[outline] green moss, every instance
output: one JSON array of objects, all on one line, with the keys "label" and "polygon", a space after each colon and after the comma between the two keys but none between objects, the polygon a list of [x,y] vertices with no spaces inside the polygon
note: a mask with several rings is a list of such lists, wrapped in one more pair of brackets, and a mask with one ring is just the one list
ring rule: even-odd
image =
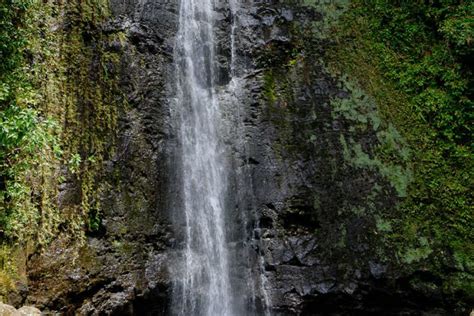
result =
[{"label": "green moss", "polygon": [[418,262],[424,259],[427,259],[429,255],[433,252],[433,250],[430,246],[427,239],[424,237],[420,237],[418,240],[418,247],[411,248],[407,248],[404,252],[400,254],[401,260],[404,263],[410,264],[416,262]]},{"label": "green moss", "polygon": [[279,159],[283,159],[283,154],[294,149],[291,147],[295,145],[290,142],[292,131],[291,120],[290,122],[288,114],[290,110],[288,106],[292,101],[292,92],[290,92],[292,88],[288,77],[283,76],[282,69],[274,68],[266,71],[263,77],[263,91],[262,96],[266,103],[266,110],[265,112],[270,122],[272,122],[277,129],[279,139],[275,144],[276,154]]},{"label": "green moss", "polygon": [[120,242],[122,241],[114,241],[112,244],[114,247],[117,253],[118,253],[128,258],[133,254],[136,248],[135,248],[134,244],[131,243],[126,241]]},{"label": "green moss", "polygon": [[347,240],[347,230],[345,226],[341,226],[339,230],[340,231],[340,235],[339,240],[336,244],[335,246],[341,249],[342,249],[346,248]]},{"label": "green moss", "polygon": [[[442,280],[445,292],[473,293],[464,280],[472,280],[472,272],[463,272],[466,266],[473,266],[472,243],[473,238],[472,197],[469,190],[473,167],[471,149],[463,144],[467,112],[459,111],[459,106],[471,102],[465,88],[469,83],[469,69],[460,66],[465,60],[462,55],[473,48],[464,41],[468,23],[462,23],[466,10],[471,4],[464,3],[435,6],[412,2],[399,3],[382,1],[370,6],[362,1],[355,0],[338,22],[332,25],[332,38],[334,45],[327,53],[325,58],[331,73],[343,79],[344,84],[355,97],[334,103],[335,115],[353,121],[357,127],[351,131],[355,133],[371,127],[375,132],[379,145],[372,150],[358,146],[355,139],[341,137],[340,142],[347,162],[360,168],[377,169],[392,185],[403,199],[401,204],[390,212],[376,219],[377,229],[382,232],[387,249],[395,249],[401,261],[402,269],[408,271],[421,266],[429,270]],[[464,25],[445,39],[446,33],[434,31],[433,25],[445,25],[455,21]],[[446,265],[451,266],[453,261],[458,272],[446,273]],[[455,44],[455,32],[459,32],[460,44]],[[377,109],[377,117],[366,115]],[[429,28],[422,24],[431,20]],[[353,83],[347,80],[348,75]]]},{"label": "green moss", "polygon": [[444,292],[451,294],[458,294],[459,292],[466,293],[472,300],[474,291],[474,277],[472,273],[458,272],[448,276],[448,277],[444,284],[444,289],[443,287]]},{"label": "green moss", "polygon": [[403,166],[391,163],[384,162],[376,156],[372,157],[362,149],[362,145],[351,139],[347,142],[345,138],[341,133],[340,139],[343,150],[344,159],[351,165],[358,168],[364,168],[377,171],[388,180],[391,185],[396,189],[399,197],[407,197],[407,189],[412,177],[410,169],[405,169]]},{"label": "green moss", "polygon": [[275,79],[272,71],[267,71],[264,75],[264,83],[263,87],[264,87],[263,93],[264,97],[268,103],[269,106],[273,107],[275,103],[277,100],[276,92]]},{"label": "green moss", "polygon": [[[117,73],[112,72],[108,69],[113,65],[117,68],[120,62],[120,53],[112,52],[106,50],[107,43],[117,40],[124,41],[126,36],[123,32],[108,34],[100,33],[100,24],[108,15],[107,1],[87,1],[83,3],[73,3],[56,8],[63,11],[68,22],[74,26],[66,33],[58,34],[53,41],[58,44],[54,52],[55,57],[59,62],[59,67],[63,70],[58,76],[53,84],[60,85],[66,90],[62,99],[51,98],[48,101],[54,104],[64,102],[66,110],[59,114],[61,119],[66,122],[68,127],[63,134],[63,142],[66,162],[73,160],[79,163],[70,170],[77,178],[81,185],[81,193],[82,199],[77,220],[85,222],[89,230],[93,231],[99,228],[101,219],[100,190],[100,182],[103,160],[113,155],[118,111],[124,104],[120,99],[121,93],[118,87]],[[49,69],[45,68],[47,74]]]},{"label": "green moss", "polygon": [[356,135],[366,133],[369,127],[377,135],[378,144],[374,144],[373,154],[366,153],[361,145],[353,139],[346,140],[341,133],[340,140],[342,146],[344,159],[351,165],[358,168],[364,168],[376,170],[391,183],[398,193],[399,197],[406,197],[408,187],[412,179],[412,173],[409,166],[410,151],[408,146],[395,127],[391,124],[383,123],[383,119],[376,106],[375,100],[362,90],[355,82],[351,81],[345,76],[341,82],[344,89],[351,93],[349,98],[335,98],[331,100],[331,106],[333,110],[333,117],[336,118],[342,117],[347,121],[351,122],[352,133]]},{"label": "green moss", "polygon": [[[9,238],[5,247],[10,247],[14,244],[23,249],[28,243],[32,243],[26,255],[38,251],[61,233],[78,243],[84,240],[86,230],[99,229],[101,212],[100,206],[102,162],[113,155],[118,112],[125,105],[118,87],[117,72],[112,68],[118,68],[120,63],[120,53],[107,51],[108,43],[119,40],[123,44],[127,35],[122,32],[107,34],[101,32],[101,25],[108,15],[108,1],[92,0],[54,3],[32,0],[21,11],[20,25],[22,45],[16,52],[18,59],[2,54],[10,64],[14,60],[16,67],[21,67],[21,89],[17,89],[10,99],[15,98],[18,110],[15,115],[23,125],[15,129],[19,141],[26,149],[16,154],[15,159],[9,159],[7,191],[0,190],[1,230]],[[80,188],[78,194],[82,200],[77,204],[65,205],[60,209],[57,203],[59,182],[77,182]],[[9,112],[1,111],[2,126],[13,125],[12,119],[5,116]],[[0,75],[0,103],[5,96],[4,78]],[[4,23],[12,23],[13,17],[5,17],[0,24],[0,38]],[[20,259],[10,264],[19,267],[25,264]],[[67,167],[68,172],[65,176],[61,166]],[[2,269],[6,275],[13,273]],[[0,159],[5,151],[0,150]]]},{"label": "green moss", "polygon": [[12,246],[3,244],[4,245],[0,245],[0,301],[6,297],[10,293],[16,291],[16,283],[18,280],[18,272],[17,263],[15,260],[15,256],[14,251]]},{"label": "green moss", "polygon": [[313,33],[320,39],[327,39],[331,37],[333,27],[337,22],[341,16],[345,11],[349,9],[350,4],[350,0],[303,0],[302,3],[304,6],[308,6],[316,10],[317,12],[322,14],[322,18],[318,20],[313,22],[312,29]]},{"label": "green moss", "polygon": [[[384,117],[391,121],[398,131],[378,132],[378,138],[385,138],[385,144],[383,150],[386,158],[391,159],[393,148],[401,147],[397,144],[397,140],[401,134],[406,141],[410,150],[399,149],[400,157],[411,164],[415,173],[409,196],[410,199],[403,208],[411,218],[406,221],[419,221],[426,224],[440,220],[452,224],[452,232],[459,236],[468,237],[472,229],[463,224],[471,212],[467,207],[469,198],[466,194],[467,183],[465,176],[471,173],[472,160],[462,147],[457,148],[458,152],[446,159],[446,153],[442,154],[444,147],[433,130],[426,121],[426,117],[419,106],[413,103],[413,97],[412,90],[400,91],[396,84],[386,77],[389,67],[399,67],[391,64],[394,60],[395,56],[391,50],[369,36],[377,30],[371,30],[366,16],[359,16],[357,20],[352,20],[359,11],[351,11],[348,33],[355,37],[351,45],[341,43],[331,54],[336,62],[332,64],[335,68],[350,73],[352,77],[358,78],[365,90],[374,97]],[[438,235],[443,231],[449,235],[451,240],[457,239],[454,234],[449,233],[448,225],[441,226],[441,222],[438,230],[438,225],[431,225],[432,234]],[[436,209],[451,210],[440,213],[435,212]],[[459,155],[466,157],[463,161],[459,160]],[[455,213],[459,214],[456,216],[447,216]]]},{"label": "green moss", "polygon": [[391,221],[378,217],[376,217],[376,227],[379,232],[387,233],[392,231],[393,230],[392,226]]}]

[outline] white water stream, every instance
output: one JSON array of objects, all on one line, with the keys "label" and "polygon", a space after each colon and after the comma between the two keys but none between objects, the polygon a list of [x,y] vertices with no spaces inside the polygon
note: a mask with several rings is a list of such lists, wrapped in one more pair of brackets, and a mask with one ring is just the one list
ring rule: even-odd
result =
[{"label": "white water stream", "polygon": [[224,213],[227,184],[227,162],[219,131],[222,113],[215,93],[216,71],[215,67],[214,10],[213,0],[181,0],[179,16],[179,27],[175,48],[177,87],[177,109],[179,113],[179,133],[182,162],[182,195],[186,229],[184,257],[184,264],[181,275],[175,282],[174,292],[177,315],[233,316],[234,312],[229,276],[229,252],[226,245]]},{"label": "white water stream", "polygon": [[[246,233],[248,208],[241,206],[253,204],[249,164],[235,168],[235,161],[230,161],[232,149],[245,155],[247,151],[244,135],[243,114],[240,103],[245,80],[238,74],[245,75],[245,66],[239,63],[236,45],[239,34],[239,7],[236,0],[222,3],[217,0],[180,0],[179,24],[175,45],[176,101],[174,106],[178,136],[178,172],[176,182],[181,184],[177,217],[184,220],[180,225],[184,225],[183,247],[176,266],[171,268],[174,281],[171,314],[182,316],[226,316],[269,315],[268,307],[269,301],[265,290],[266,280],[261,262],[255,260],[255,253],[251,256],[251,232]],[[219,72],[216,52],[221,40],[230,44],[229,77],[227,84],[219,83]],[[216,25],[216,19],[223,11],[230,15],[230,32],[217,40],[217,31],[222,25]],[[230,192],[230,187],[234,187],[235,192]],[[238,207],[229,204],[232,200]]]}]

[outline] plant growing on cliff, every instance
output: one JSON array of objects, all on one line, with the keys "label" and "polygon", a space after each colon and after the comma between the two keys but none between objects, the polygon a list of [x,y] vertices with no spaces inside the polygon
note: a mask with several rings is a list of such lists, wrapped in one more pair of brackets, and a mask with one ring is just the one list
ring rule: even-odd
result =
[{"label": "plant growing on cliff", "polygon": [[54,122],[41,114],[37,107],[39,96],[27,76],[29,55],[27,51],[29,34],[28,23],[30,9],[34,2],[30,0],[7,0],[0,3],[0,248],[0,297],[12,291],[17,278],[15,248],[34,238],[40,244],[46,242],[51,236],[50,226],[54,226],[55,217],[49,211],[46,189],[44,194],[39,195],[35,188],[41,187],[44,175],[52,172],[48,162],[61,153],[56,137],[58,128]]},{"label": "plant growing on cliff", "polygon": [[354,0],[338,25],[333,25],[333,30],[337,31],[333,48],[328,54],[334,68],[357,79],[364,90],[374,97],[385,118],[394,123],[411,149],[410,163],[414,171],[413,180],[407,191],[407,196],[401,206],[394,222],[390,223],[392,230],[389,234],[399,249],[398,254],[401,262],[409,263],[413,266],[430,263],[432,271],[446,269],[453,257],[460,257],[465,264],[455,273],[449,276],[439,275],[445,282],[444,290],[453,293],[460,290],[465,294],[470,293],[468,283],[472,282],[473,243],[473,223],[471,181],[474,169],[472,148],[470,144],[474,84],[472,62],[474,30],[474,3],[470,1],[396,1],[380,0],[374,1]]},{"label": "plant growing on cliff", "polygon": [[[4,1],[0,6],[0,81],[0,218],[0,228],[2,237],[12,241],[23,242],[29,236],[38,235],[34,231],[40,214],[37,208],[39,201],[33,199],[32,182],[40,180],[42,167],[47,163],[50,151],[53,155],[60,155],[59,146],[54,135],[58,127],[52,120],[42,117],[36,108],[38,101],[38,96],[27,77],[25,72],[27,64],[28,29],[26,25],[28,18],[28,11],[33,1],[12,1]],[[36,168],[36,173],[29,172]]]}]

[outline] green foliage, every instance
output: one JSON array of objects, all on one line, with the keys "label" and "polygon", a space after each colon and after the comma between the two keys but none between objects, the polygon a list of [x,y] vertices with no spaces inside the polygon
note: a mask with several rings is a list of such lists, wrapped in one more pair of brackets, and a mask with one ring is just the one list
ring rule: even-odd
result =
[{"label": "green foliage", "polygon": [[367,128],[371,128],[376,133],[378,144],[375,148],[374,156],[364,151],[361,144],[351,138],[347,139],[341,134],[340,139],[343,150],[344,159],[354,167],[377,170],[380,175],[387,179],[392,186],[397,192],[399,197],[406,197],[408,194],[407,189],[409,184],[412,180],[412,172],[409,165],[410,153],[405,142],[395,127],[391,124],[386,124],[381,118],[376,105],[375,100],[363,92],[357,85],[346,78],[343,78],[342,83],[345,89],[348,90],[350,97],[341,99],[337,97],[330,101],[333,109],[333,115],[337,117],[342,116],[347,120],[352,122],[352,128],[359,133],[363,133]]},{"label": "green foliage", "polygon": [[376,220],[376,227],[379,232],[391,232],[393,229],[391,224],[390,221],[386,220],[382,219],[384,218],[377,217]]},{"label": "green foliage", "polygon": [[101,225],[101,214],[99,211],[95,210],[90,210],[88,216],[88,230],[92,232],[95,232],[99,230]]},{"label": "green foliage", "polygon": [[277,101],[275,80],[274,76],[272,72],[266,72],[264,76],[264,91],[263,93],[266,100],[271,106]]},{"label": "green foliage", "polygon": [[0,5],[0,116],[0,232],[5,241],[24,243],[29,238],[35,237],[40,244],[48,239],[49,230],[45,234],[39,227],[45,228],[55,220],[50,215],[47,203],[48,192],[40,196],[36,196],[35,185],[40,183],[45,175],[51,172],[50,163],[62,154],[57,140],[58,126],[52,119],[44,117],[39,111],[38,105],[40,97],[27,76],[29,36],[30,32],[30,9],[34,5],[33,1],[3,1]]},{"label": "green foliage", "polygon": [[[77,239],[84,233],[84,229],[91,231],[96,230],[100,222],[99,201],[101,172],[103,160],[111,155],[114,147],[114,132],[116,128],[116,117],[118,108],[123,104],[117,84],[116,75],[117,65],[120,61],[120,52],[106,50],[110,42],[119,41],[125,45],[126,32],[110,33],[102,33],[100,27],[108,13],[108,2],[99,0],[87,0],[62,3],[51,3],[45,4],[36,2],[32,10],[32,21],[42,21],[33,25],[29,38],[30,42],[29,47],[35,57],[36,71],[31,79],[38,88],[42,98],[40,106],[43,111],[54,116],[56,120],[63,122],[65,127],[61,134],[61,144],[64,152],[62,162],[68,171],[58,178],[64,181],[78,183],[78,196],[82,197],[76,203],[62,206],[62,228]],[[69,25],[65,28],[57,30],[57,25]]]},{"label": "green foliage", "polygon": [[424,237],[420,237],[418,241],[418,244],[416,248],[407,248],[401,256],[402,263],[403,262],[409,264],[415,262],[428,258],[428,257],[433,251],[430,247],[428,240]]},{"label": "green foliage", "polygon": [[[107,42],[119,41],[123,44],[126,39],[126,33],[106,34],[97,31],[101,23],[108,14],[108,6],[107,2],[96,0],[89,0],[84,3],[74,3],[65,7],[65,13],[74,27],[63,36],[68,45],[60,47],[58,51],[67,75],[59,79],[67,88],[67,97],[65,101],[69,110],[65,112],[65,119],[69,125],[63,139],[66,146],[65,154],[67,158],[69,171],[73,174],[80,184],[81,198],[81,203],[80,207],[84,226],[88,232],[98,231],[101,221],[100,202],[102,164],[105,158],[110,157],[114,149],[115,133],[119,106],[123,105],[120,91],[117,85],[117,72],[113,72],[120,60],[120,52],[106,50]],[[91,68],[94,73],[91,77]],[[94,44],[90,45],[91,40]]]},{"label": "green foliage", "polygon": [[11,102],[15,95],[16,90],[21,84],[19,69],[23,61],[22,51],[27,43],[24,34],[24,18],[27,10],[32,1],[24,0],[5,0],[0,3],[0,108],[4,108],[6,103]]},{"label": "green foliage", "polygon": [[82,159],[80,155],[76,153],[74,154],[72,154],[70,160],[69,158],[68,166],[71,173],[75,174],[79,172]]},{"label": "green foliage", "polygon": [[[61,232],[78,242],[82,241],[85,232],[99,229],[101,212],[98,197],[100,193],[99,178],[104,157],[111,154],[116,123],[117,104],[122,104],[113,71],[120,58],[117,52],[106,51],[107,43],[119,39],[123,44],[126,34],[104,34],[100,32],[100,25],[108,13],[108,2],[100,0],[73,1],[3,0],[0,4],[0,243],[5,251],[0,252],[0,296],[14,289],[14,283],[23,277],[15,275],[16,267],[24,264],[24,258],[15,258],[13,249],[26,249],[22,256],[38,251]],[[58,206],[58,184],[65,181],[77,183],[80,200]]]},{"label": "green foliage", "polygon": [[473,52],[474,24],[474,3],[459,1],[432,1],[424,2],[402,1],[398,2],[379,0],[369,5],[362,1],[355,1],[349,19],[364,19],[368,30],[367,39],[371,41],[375,52],[379,52],[381,59],[379,65],[385,76],[393,80],[397,87],[408,95],[417,115],[423,118],[435,134],[438,146],[448,154],[465,155],[465,148],[458,148],[470,142],[473,99],[472,96],[474,84],[470,57]]},{"label": "green foliage", "polygon": [[[0,226],[4,237],[23,242],[28,236],[37,235],[34,231],[41,217],[38,202],[31,200],[33,178],[41,175],[42,167],[47,164],[50,152],[57,157],[62,154],[55,136],[57,129],[56,122],[49,120],[39,120],[37,112],[31,109],[21,109],[17,107],[11,107],[0,113],[0,143],[0,174],[4,186],[0,193]],[[29,173],[33,168],[38,168],[36,175]]]},{"label": "green foliage", "polygon": [[0,248],[0,301],[10,293],[16,290],[15,286],[15,282],[17,277],[17,270],[13,259],[14,253],[10,247],[1,243]]},{"label": "green foliage", "polygon": [[303,5],[311,7],[315,9],[323,15],[323,17],[313,22],[313,27],[312,32],[320,39],[330,39],[334,36],[331,31],[332,27],[339,19],[344,12],[349,8],[350,0],[302,0]]},{"label": "green foliage", "polygon": [[[446,275],[442,272],[454,257],[459,263],[459,276],[472,275],[472,269],[468,272],[464,266],[473,266],[474,221],[472,203],[473,154],[471,144],[471,128],[474,85],[472,63],[474,28],[474,3],[470,1],[398,1],[378,0],[374,1],[354,0],[337,25],[331,26],[337,36],[333,37],[335,46],[327,54],[331,67],[340,73],[347,73],[358,81],[363,90],[373,97],[385,120],[392,122],[410,147],[410,152],[397,157],[390,153],[390,147],[397,148],[397,137],[394,133],[376,134],[380,141],[382,137],[387,148],[382,149],[384,165],[389,160],[407,162],[413,171],[413,178],[406,190],[406,197],[389,224],[392,230],[383,236],[389,237],[402,263],[413,265],[431,263],[430,271],[440,271],[440,278],[445,280],[445,290],[452,292],[469,288],[452,274]],[[387,223],[377,222],[378,231],[384,231]]]}]

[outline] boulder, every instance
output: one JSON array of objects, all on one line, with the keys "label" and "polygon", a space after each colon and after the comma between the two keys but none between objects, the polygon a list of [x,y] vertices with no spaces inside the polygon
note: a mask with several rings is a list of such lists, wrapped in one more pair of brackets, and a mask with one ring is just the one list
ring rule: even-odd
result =
[{"label": "boulder", "polygon": [[38,309],[32,306],[24,306],[19,309],[18,310],[19,315],[24,316],[37,316],[41,315],[41,311]]},{"label": "boulder", "polygon": [[12,306],[6,304],[0,303],[0,316],[20,316],[19,312]]}]

